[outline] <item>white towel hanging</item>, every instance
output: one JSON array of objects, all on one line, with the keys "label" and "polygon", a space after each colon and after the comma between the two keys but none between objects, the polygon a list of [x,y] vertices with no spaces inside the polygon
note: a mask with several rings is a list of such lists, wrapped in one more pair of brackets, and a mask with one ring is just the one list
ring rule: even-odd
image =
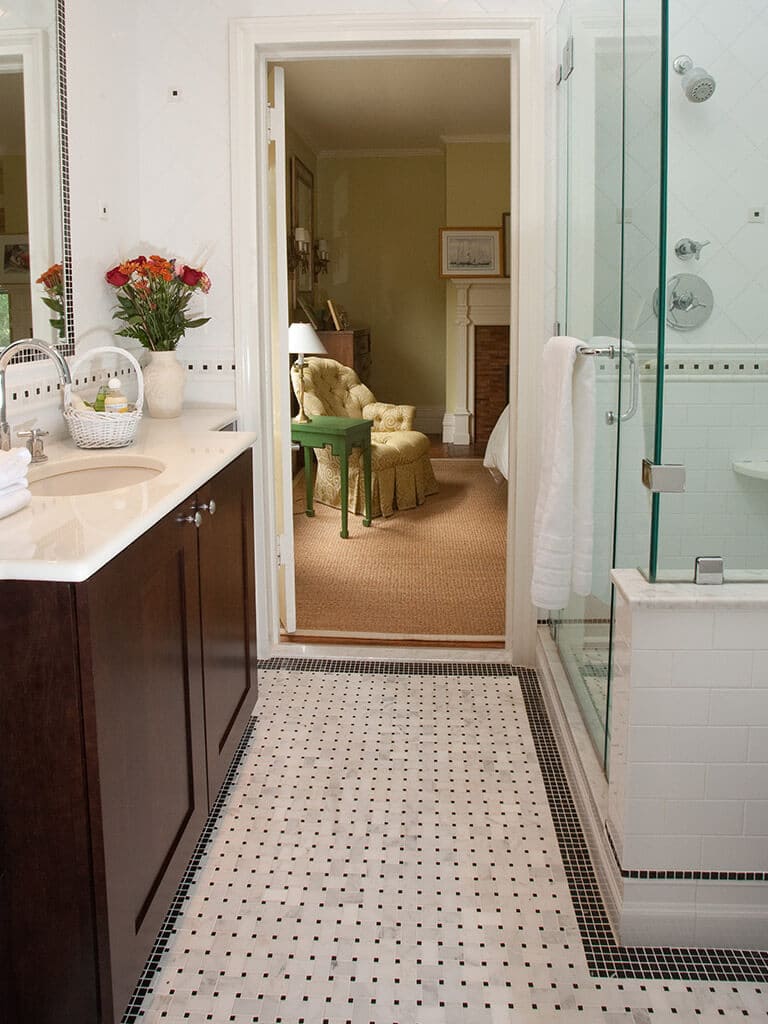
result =
[{"label": "white towel hanging", "polygon": [[572,590],[581,595],[588,595],[591,589],[592,571],[595,414],[595,369],[593,360],[577,356],[577,347],[583,342],[569,337],[553,337],[544,346],[542,365],[543,379],[543,412],[544,434],[539,488],[534,523],[533,571],[531,593],[534,604],[543,609],[554,610],[566,607]]}]

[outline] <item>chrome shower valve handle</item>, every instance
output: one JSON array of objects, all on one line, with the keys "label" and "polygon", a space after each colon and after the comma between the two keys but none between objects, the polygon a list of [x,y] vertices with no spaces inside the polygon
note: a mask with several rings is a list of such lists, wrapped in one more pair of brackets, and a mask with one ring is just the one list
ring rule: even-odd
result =
[{"label": "chrome shower valve handle", "polygon": [[687,237],[679,240],[675,246],[675,254],[680,260],[687,261],[693,259],[700,260],[701,252],[706,245],[711,244],[709,240],[699,242]]}]

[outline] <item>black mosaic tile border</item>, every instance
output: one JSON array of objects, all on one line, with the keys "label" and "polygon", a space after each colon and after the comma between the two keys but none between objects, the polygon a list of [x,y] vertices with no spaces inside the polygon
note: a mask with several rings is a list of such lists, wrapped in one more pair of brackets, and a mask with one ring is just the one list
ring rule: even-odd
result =
[{"label": "black mosaic tile border", "polygon": [[743,881],[750,882],[763,882],[768,881],[768,872],[754,871],[725,871],[690,869],[626,869],[622,867],[610,830],[606,823],[605,830],[611,852],[618,869],[623,878],[638,880],[714,881],[721,882]]},{"label": "black mosaic tile border", "polygon": [[289,669],[296,671],[324,671],[338,674],[368,672],[375,674],[412,674],[416,672],[426,675],[453,676],[510,677],[517,674],[517,670],[508,663],[417,662],[411,661],[368,661],[357,659],[332,659],[289,657],[275,657],[258,661],[258,669],[276,670]]},{"label": "black mosaic tile border", "polygon": [[151,951],[123,1015],[121,1024],[133,1024],[139,1019],[143,1002],[151,986],[151,982],[159,967],[162,956],[167,948],[177,920],[182,912],[192,884],[214,833],[256,726],[256,718],[252,716],[247,725],[195,848],[175,893]]},{"label": "black mosaic tile border", "polygon": [[594,977],[722,981],[768,983],[768,952],[754,950],[710,949],[675,947],[625,947],[617,943],[606,912],[587,845],[543,699],[535,669],[519,668],[515,672],[519,679],[561,854],[590,974]]},{"label": "black mosaic tile border", "polygon": [[72,274],[72,248],[70,202],[70,170],[69,147],[66,39],[66,17],[65,0],[57,0],[56,9],[57,80],[59,109],[58,116],[58,128],[60,169],[61,224],[63,249],[61,259],[63,271],[63,281],[66,335],[66,341],[59,346],[65,355],[73,355],[75,351],[75,333]]}]

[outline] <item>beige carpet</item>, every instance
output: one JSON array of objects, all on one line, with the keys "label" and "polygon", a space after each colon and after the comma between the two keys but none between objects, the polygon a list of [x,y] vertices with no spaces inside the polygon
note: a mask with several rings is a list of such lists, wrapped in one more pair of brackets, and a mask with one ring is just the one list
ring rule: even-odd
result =
[{"label": "beige carpet", "polygon": [[[348,635],[391,636],[414,639],[500,639],[504,636],[507,485],[496,485],[480,460],[432,460],[440,490],[417,509],[397,513],[388,519],[376,518],[370,528],[363,527],[361,517],[349,515],[349,539],[340,539],[340,510],[315,504],[315,518],[294,514],[298,630],[302,633],[324,631]],[[295,512],[304,510],[304,479],[301,473],[294,485]]]}]

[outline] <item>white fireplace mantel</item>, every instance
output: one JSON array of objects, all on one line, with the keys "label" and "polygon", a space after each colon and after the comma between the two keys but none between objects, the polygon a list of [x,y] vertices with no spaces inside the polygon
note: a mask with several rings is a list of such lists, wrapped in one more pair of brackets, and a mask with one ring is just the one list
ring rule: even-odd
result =
[{"label": "white fireplace mantel", "polygon": [[451,284],[455,293],[455,377],[453,393],[448,395],[447,409],[443,421],[443,442],[460,445],[472,444],[474,405],[475,326],[508,326],[511,322],[511,294],[509,278],[453,278]]}]

